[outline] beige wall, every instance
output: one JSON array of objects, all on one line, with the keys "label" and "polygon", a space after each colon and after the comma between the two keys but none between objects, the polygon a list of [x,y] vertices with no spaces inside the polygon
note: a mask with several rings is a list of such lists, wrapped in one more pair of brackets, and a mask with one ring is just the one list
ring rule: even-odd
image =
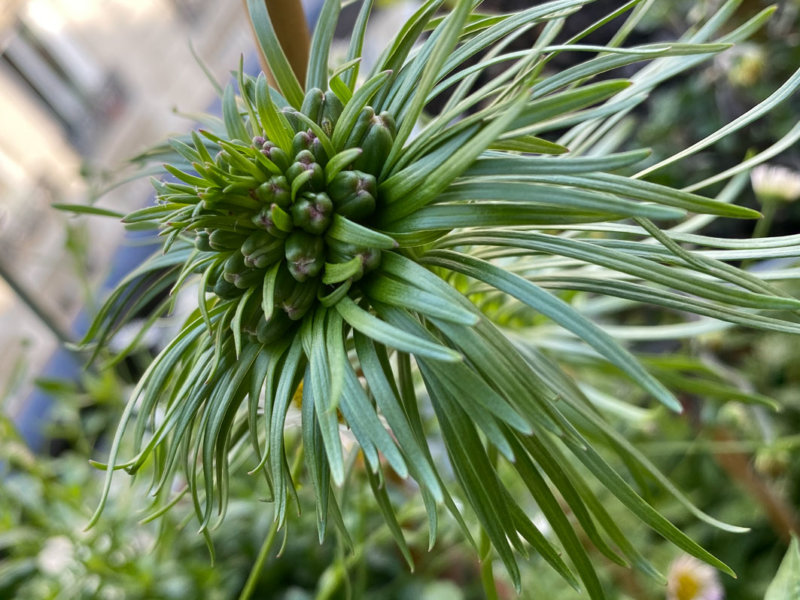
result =
[{"label": "beige wall", "polygon": [[[13,4],[4,2],[0,17],[0,52],[15,40],[15,18],[21,18],[43,45],[69,63],[70,76],[88,90],[100,89],[112,72],[124,94],[124,103],[111,107],[109,119],[85,123],[89,142],[82,154],[72,145],[62,125],[5,61],[0,61],[0,260],[64,327],[73,321],[83,302],[79,272],[88,273],[93,285],[102,280],[125,230],[116,222],[98,217],[75,219],[51,209],[51,202],[85,202],[92,190],[79,173],[84,162],[95,173],[104,171],[113,176],[127,158],[164,138],[167,134],[187,130],[193,121],[172,112],[194,113],[204,110],[214,100],[214,91],[190,54],[189,39],[220,82],[238,65],[238,54],[251,51],[250,35],[240,3],[205,0],[183,0],[183,4],[195,8],[196,20],[185,19],[169,0],[30,0]],[[24,352],[29,373],[36,373],[57,345],[48,332],[2,281],[0,281],[0,346],[5,350],[0,365],[0,395],[7,387],[18,353]],[[97,204],[126,212],[145,201],[151,188],[144,180],[104,195]],[[78,265],[64,252],[67,225],[83,232],[79,237],[88,242],[89,253],[86,263]],[[10,401],[12,412],[29,390],[29,379],[25,379]],[[47,90],[59,89],[56,80]]]}]

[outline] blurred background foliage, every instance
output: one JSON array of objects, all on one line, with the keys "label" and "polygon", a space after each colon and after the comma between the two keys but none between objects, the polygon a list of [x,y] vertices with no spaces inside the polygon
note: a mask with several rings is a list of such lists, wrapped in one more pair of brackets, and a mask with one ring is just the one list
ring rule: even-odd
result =
[{"label": "blurred background foliage", "polygon": [[[145,353],[102,375],[88,373],[79,381],[41,380],[38,385],[57,399],[48,432],[49,446],[36,455],[25,446],[9,417],[0,418],[0,598],[40,599],[51,598],[235,598],[241,590],[271,525],[271,508],[242,465],[231,476],[231,505],[225,526],[212,533],[216,558],[212,569],[208,549],[191,522],[188,495],[162,519],[141,525],[144,490],[132,490],[128,480],[116,478],[112,498],[98,526],[87,532],[82,531],[99,492],[99,475],[86,461],[94,448],[105,446],[135,377],[150,356]],[[721,578],[727,600],[762,599],[787,549],[791,531],[799,532],[800,481],[800,344],[790,336],[728,328],[699,336],[657,344],[639,343],[637,349],[652,365],[681,364],[680,379],[670,383],[681,391],[684,414],[616,402],[614,398],[638,398],[636,389],[611,389],[609,373],[589,360],[573,368],[605,394],[619,430],[702,509],[726,521],[752,528],[741,536],[715,530],[696,520],[658,486],[649,486],[649,502],[738,573],[738,579]],[[255,584],[253,597],[282,599],[329,598],[465,599],[483,597],[478,564],[454,524],[445,518],[438,544],[428,553],[424,511],[412,488],[400,480],[388,482],[392,501],[398,509],[416,569],[411,573],[375,506],[357,455],[353,455],[346,487],[345,520],[352,535],[352,549],[334,534],[320,546],[312,519],[294,520],[269,551],[274,556]],[[631,147],[653,147],[655,158],[671,155],[748,110],[780,85],[800,63],[800,0],[783,1],[768,27],[748,43],[725,52],[706,65],[656,91],[631,126]],[[727,169],[778,140],[797,122],[800,111],[797,98],[696,157],[659,171],[658,180],[675,187]],[[710,0],[655,2],[633,41],[662,41],[682,32],[716,3]],[[667,590],[636,572],[623,569],[593,553],[610,599],[665,599]],[[556,600],[581,598],[536,556],[523,569],[523,589]],[[645,556],[666,573],[678,550],[641,527],[625,528],[627,515],[612,503],[608,507]],[[779,205],[769,233],[780,235],[800,232],[800,202]],[[750,220],[716,220],[705,234],[745,238],[753,233]],[[618,313],[619,324],[653,323],[662,313]],[[773,161],[800,172],[800,147],[796,144]],[[68,249],[79,258],[86,243],[76,227],[67,238]],[[484,9],[509,10],[527,6],[529,1],[485,1]],[[742,21],[768,4],[759,0],[744,1],[737,16]],[[783,407],[779,412],[746,400],[759,396],[774,399]],[[313,513],[313,493],[300,487],[300,508]],[[759,207],[748,185],[741,192],[739,204]],[[608,11],[608,1],[587,7],[589,20]],[[500,597],[515,596],[500,574]],[[800,283],[785,291],[800,297]]]}]

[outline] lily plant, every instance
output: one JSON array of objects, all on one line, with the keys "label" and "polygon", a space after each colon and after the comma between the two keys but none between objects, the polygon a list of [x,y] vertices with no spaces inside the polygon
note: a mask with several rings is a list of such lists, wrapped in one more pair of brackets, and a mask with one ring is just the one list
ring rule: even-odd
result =
[{"label": "lily plant", "polygon": [[[561,34],[565,22],[592,0],[551,0],[511,14],[485,14],[476,0],[426,0],[410,18],[368,71],[362,67],[361,49],[374,1],[362,1],[345,59],[332,65],[331,43],[343,4],[326,0],[312,37],[305,81],[298,80],[282,48],[264,0],[246,0],[256,39],[274,80],[242,72],[222,92],[222,116],[150,153],[149,158],[166,162],[154,204],[124,217],[129,227],[158,229],[164,248],[118,286],[97,316],[84,342],[99,354],[130,317],[157,300],[149,325],[170,311],[177,293],[195,288],[197,307],[141,377],[124,412],[106,464],[106,494],[116,470],[152,476],[153,515],[161,514],[184,496],[173,483],[185,481],[203,536],[220,523],[227,508],[229,471],[248,467],[274,508],[275,529],[286,526],[297,482],[309,482],[315,491],[319,537],[333,527],[347,540],[339,491],[349,475],[352,453],[342,448],[343,433],[353,437],[378,506],[405,557],[413,564],[386,482],[388,477],[409,479],[425,507],[431,548],[444,508],[480,554],[488,582],[497,556],[516,585],[520,582],[519,560],[535,551],[569,583],[596,600],[605,597],[590,551],[661,578],[610,513],[621,508],[684,551],[727,573],[733,573],[648,503],[639,485],[644,481],[662,486],[695,517],[730,532],[743,530],[702,513],[611,425],[593,382],[574,378],[576,364],[608,365],[621,390],[636,386],[649,400],[680,412],[667,367],[636,358],[623,335],[613,335],[600,322],[641,305],[663,310],[684,333],[724,323],[797,335],[799,302],[775,284],[789,272],[736,267],[797,254],[798,238],[722,239],[697,233],[714,219],[758,219],[759,212],[734,204],[750,169],[798,137],[797,127],[776,145],[715,176],[676,189],[653,181],[651,174],[692,156],[767,114],[800,86],[800,70],[758,106],[677,154],[655,161],[648,149],[627,147],[631,114],[660,83],[690,70],[758,31],[773,11],[772,7],[733,27],[727,26],[740,1],[729,0],[674,43],[624,45],[654,2],[631,0],[566,41]],[[596,29],[617,27],[605,47],[582,43]],[[301,435],[288,435],[285,420],[292,409],[301,413]],[[552,59],[565,54],[583,59],[556,71]],[[638,65],[629,78],[604,77],[629,65]],[[524,35],[533,41],[525,51],[508,49]],[[435,98],[443,107],[434,114],[426,109]],[[101,518],[103,499],[91,523]]]}]

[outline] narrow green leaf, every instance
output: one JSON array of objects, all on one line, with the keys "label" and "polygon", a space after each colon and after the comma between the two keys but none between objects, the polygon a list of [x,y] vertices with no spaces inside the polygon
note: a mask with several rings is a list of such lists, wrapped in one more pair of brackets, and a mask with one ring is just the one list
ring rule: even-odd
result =
[{"label": "narrow green leaf", "polygon": [[793,535],[788,549],[774,578],[768,587],[765,594],[764,600],[793,600],[800,597],[800,548],[797,537]]},{"label": "narrow green leaf", "polygon": [[500,492],[503,488],[496,470],[490,461],[471,420],[458,405],[450,401],[445,389],[426,376],[426,368],[420,365],[425,383],[432,401],[452,466],[469,504],[473,509],[502,560],[517,588],[520,578],[518,567],[509,542],[519,545],[518,535],[511,513],[506,504],[507,496]]},{"label": "narrow green leaf", "polygon": [[331,157],[325,167],[325,178],[327,183],[330,183],[336,175],[348,166],[360,156],[364,151],[360,148],[351,148],[342,151]]},{"label": "narrow green leaf", "polygon": [[469,311],[437,294],[431,293],[388,277],[374,278],[362,285],[362,288],[369,297],[383,303],[398,307],[403,307],[427,315],[440,318],[454,323],[471,326],[478,322],[478,317]]},{"label": "narrow green leaf", "polygon": [[424,68],[419,79],[414,82],[413,95],[410,102],[404,107],[401,120],[390,152],[383,167],[383,172],[387,173],[399,156],[426,103],[428,94],[438,79],[440,70],[456,45],[460,33],[472,6],[472,0],[458,0],[454,8],[433,35],[438,37],[428,58],[424,63]]},{"label": "narrow green leaf", "polygon": [[580,157],[566,156],[557,159],[549,158],[521,156],[512,156],[488,153],[477,159],[463,175],[464,178],[474,178],[509,175],[572,175],[620,169],[632,165],[645,159],[651,154],[650,150],[642,149],[601,156]]},{"label": "narrow green leaf", "polygon": [[257,41],[282,93],[293,107],[299,110],[302,104],[304,95],[303,90],[285,55],[275,32],[264,0],[247,0],[247,8]]},{"label": "narrow green leaf", "polygon": [[575,567],[590,597],[594,600],[602,600],[606,598],[592,562],[555,496],[551,492],[547,483],[533,462],[516,440],[511,438],[517,460],[512,464],[542,511]]},{"label": "narrow green leaf", "polygon": [[489,234],[472,238],[467,235],[454,235],[447,238],[446,244],[465,244],[510,246],[570,257],[583,262],[601,265],[612,270],[630,274],[643,279],[730,305],[767,310],[797,310],[800,306],[800,300],[751,292],[693,275],[687,271],[679,271],[672,267],[665,266],[655,261],[641,258],[630,252],[620,252],[599,244],[528,232],[494,231]]},{"label": "narrow green leaf", "polygon": [[422,448],[414,435],[402,408],[399,403],[388,366],[382,363],[371,339],[356,331],[354,337],[358,357],[370,390],[374,397],[378,406],[398,440],[399,446],[407,458],[409,469],[422,488],[430,491],[436,501],[442,502],[443,494],[432,460],[426,446]]},{"label": "narrow green leaf", "polygon": [[325,0],[316,23],[311,43],[305,89],[309,90],[313,88],[325,89],[328,81],[328,60],[331,44],[341,8],[341,0]]},{"label": "narrow green leaf", "polygon": [[397,242],[387,235],[363,226],[337,214],[333,217],[332,223],[326,232],[326,236],[339,241],[350,244],[375,248],[383,250],[390,250],[398,247]]},{"label": "narrow green leaf", "polygon": [[343,146],[355,123],[361,111],[384,84],[391,74],[391,71],[384,71],[373,76],[356,90],[349,102],[345,105],[344,109],[337,122],[333,133],[332,140],[333,146],[338,150],[344,150]]},{"label": "narrow green leaf", "polygon": [[[341,409],[344,415],[359,440],[368,440],[372,446],[383,454],[389,464],[399,477],[404,478],[408,477],[408,469],[404,459],[394,440],[381,422],[354,372],[348,365],[344,372],[345,388],[346,392],[342,397]],[[380,468],[380,462],[376,455],[372,462],[373,471]]]},{"label": "narrow green leaf", "polygon": [[414,564],[412,556],[404,537],[385,488],[385,478],[379,478],[384,481],[379,480],[378,476],[367,470],[366,473],[371,488],[388,528],[400,551],[407,563],[412,573],[414,570]]},{"label": "narrow green leaf", "polygon": [[262,125],[268,138],[285,152],[289,152],[294,134],[291,126],[283,113],[277,109],[272,99],[265,74],[261,73],[256,81],[256,106]]},{"label": "narrow green leaf", "polygon": [[766,99],[745,113],[693,145],[637,173],[634,177],[639,178],[696,153],[767,114],[777,106],[792,96],[800,85],[800,69],[798,69],[783,85]]},{"label": "narrow green leaf", "polygon": [[441,345],[421,339],[383,321],[361,308],[347,296],[346,296],[336,304],[335,308],[348,324],[365,335],[379,342],[395,348],[401,351],[446,362],[456,362],[461,360],[461,356],[452,350]]},{"label": "narrow green leaf", "polygon": [[241,116],[237,105],[235,93],[232,85],[228,85],[225,90],[222,103],[223,115],[226,129],[231,139],[248,143],[250,138],[245,127],[244,122]]},{"label": "narrow green leaf", "polygon": [[[361,58],[367,24],[374,4],[374,0],[363,0],[361,8],[359,12],[350,37],[350,42],[346,59],[348,63]],[[351,91],[355,89],[356,82],[359,74],[360,62],[357,62],[342,80]],[[331,89],[338,94],[332,85]],[[347,99],[342,98],[343,102]]]},{"label": "narrow green leaf", "polygon": [[569,149],[564,146],[530,135],[522,135],[517,137],[502,139],[495,141],[488,146],[488,150],[516,152],[557,155],[569,152]]},{"label": "narrow green leaf", "polygon": [[[339,76],[332,76],[329,82],[329,89],[334,92],[344,105],[348,104],[352,98],[353,93],[349,87],[342,80]],[[358,67],[357,63],[354,68]]]},{"label": "narrow green leaf", "polygon": [[471,138],[470,143],[458,150],[433,171],[428,176],[417,191],[412,197],[403,197],[403,202],[399,202],[400,198],[392,195],[391,188],[387,190],[386,207],[380,214],[380,222],[385,225],[410,214],[428,204],[473,162],[508,126],[524,107],[528,94],[524,94],[511,102],[503,113],[485,126]]},{"label": "narrow green leaf", "polygon": [[329,285],[341,282],[352,277],[363,269],[362,260],[358,255],[344,263],[325,263],[322,282]]},{"label": "narrow green leaf", "polygon": [[459,272],[484,282],[517,298],[577,335],[623,371],[667,407],[677,412],[681,412],[681,405],[665,387],[645,371],[641,365],[632,355],[601,329],[586,319],[565,302],[549,294],[522,278],[479,259],[447,251],[433,251],[424,258],[425,262]]},{"label": "narrow green leaf", "polygon": [[279,524],[283,525],[285,521],[286,509],[286,479],[284,437],[284,428],[286,413],[296,388],[296,377],[302,358],[302,341],[296,336],[283,363],[273,401],[272,415],[269,432],[269,460],[274,484],[275,498],[275,519]]},{"label": "narrow green leaf", "polygon": [[655,531],[674,544],[688,553],[712,565],[730,575],[735,576],[734,572],[725,564],[701,547],[668,521],[655,509],[643,500],[620,476],[598,456],[591,447],[588,446],[582,450],[573,447],[573,453],[598,479],[611,492],[638,517]]},{"label": "narrow green leaf", "polygon": [[122,220],[125,219],[126,215],[117,211],[112,210],[90,205],[59,203],[52,203],[51,206],[55,209],[76,214],[84,214],[108,217]]},{"label": "narrow green leaf", "polygon": [[[331,374],[326,347],[325,328],[325,322],[327,309],[319,306],[314,315],[311,330],[310,366],[311,382],[311,388],[313,392],[316,414],[322,436],[322,440],[333,480],[337,486],[344,482],[344,464],[336,408],[330,403],[333,399],[330,394]],[[306,350],[307,356],[310,351]]]},{"label": "narrow green leaf", "polygon": [[533,180],[573,186],[616,194],[622,196],[672,206],[693,212],[735,218],[760,218],[760,213],[749,208],[726,204],[706,197],[657,184],[606,173],[595,173],[581,176],[559,175],[534,175]]}]

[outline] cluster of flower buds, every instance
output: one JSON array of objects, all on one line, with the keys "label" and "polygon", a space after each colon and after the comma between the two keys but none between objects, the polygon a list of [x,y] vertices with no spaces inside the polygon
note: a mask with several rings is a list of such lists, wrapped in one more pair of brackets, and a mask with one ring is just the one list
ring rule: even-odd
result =
[{"label": "cluster of flower buds", "polygon": [[294,131],[290,147],[282,147],[264,135],[254,136],[249,147],[219,140],[222,149],[204,171],[215,184],[196,187],[201,209],[192,213],[196,249],[219,255],[205,276],[206,290],[225,300],[239,298],[252,289],[242,313],[242,329],[263,344],[281,337],[314,306],[316,302],[339,298],[368,272],[380,266],[381,249],[351,244],[327,233],[337,217],[367,227],[378,203],[378,181],[395,137],[394,119],[386,112],[377,115],[369,105],[361,110],[341,147],[332,152],[330,140],[344,107],[335,93],[312,89],[307,93],[300,111],[285,108],[281,114]]}]

